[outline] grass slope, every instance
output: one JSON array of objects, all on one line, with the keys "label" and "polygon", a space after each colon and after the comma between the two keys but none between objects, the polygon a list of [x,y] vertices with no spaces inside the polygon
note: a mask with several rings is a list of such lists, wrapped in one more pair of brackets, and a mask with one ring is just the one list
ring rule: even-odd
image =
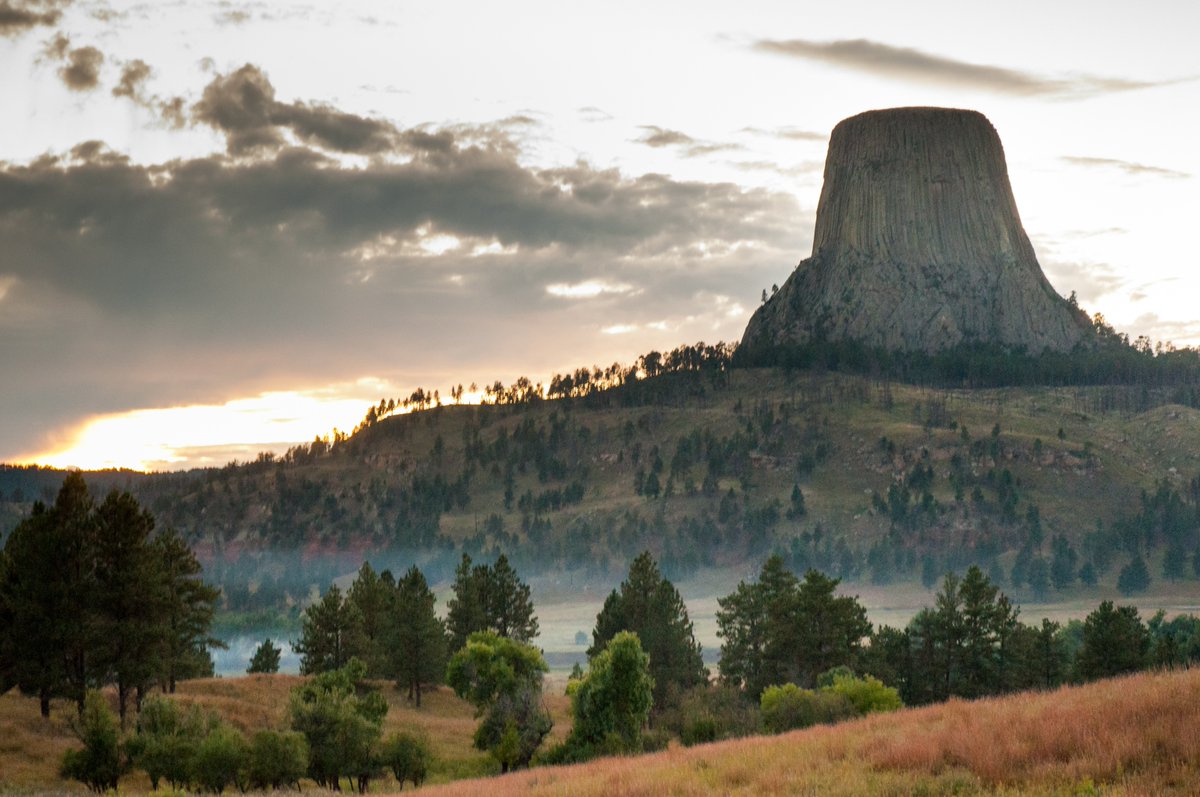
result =
[{"label": "grass slope", "polygon": [[[80,746],[70,728],[75,706],[64,701],[55,701],[49,721],[39,717],[37,699],[22,697],[14,690],[0,697],[0,793],[42,793],[48,790],[87,793],[82,784],[64,782],[57,775],[64,751]],[[443,687],[424,694],[420,710],[407,701],[405,694],[389,684],[379,684],[390,708],[383,725],[384,737],[398,731],[416,732],[427,737],[436,760],[428,778],[434,783],[489,774],[499,769],[486,753],[473,749],[472,738],[478,723],[471,706]],[[289,691],[305,679],[286,675],[257,675],[234,678],[202,679],[180,683],[175,698],[186,704],[196,704],[215,712],[248,736],[263,728],[286,729]],[[570,705],[561,688],[549,688],[545,700],[555,723],[549,743],[562,742],[569,730]],[[139,769],[120,781],[121,792],[150,792],[149,779]],[[376,788],[396,788],[389,774]],[[115,695],[110,700],[115,711]]]},{"label": "grass slope", "polygon": [[756,737],[639,757],[603,760],[571,767],[536,769],[493,779],[455,783],[422,791],[432,797],[487,794],[491,797],[569,795],[573,797],[627,797],[725,795],[810,795],[875,797],[909,795],[1188,795],[1200,794],[1200,670],[1139,675],[1059,690],[971,702],[959,701],[772,737]]}]

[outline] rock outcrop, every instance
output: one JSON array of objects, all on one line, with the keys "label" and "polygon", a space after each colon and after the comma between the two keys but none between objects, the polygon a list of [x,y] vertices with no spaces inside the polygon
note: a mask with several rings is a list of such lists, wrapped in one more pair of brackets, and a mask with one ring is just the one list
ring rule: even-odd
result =
[{"label": "rock outcrop", "polygon": [[987,118],[975,111],[934,108],[902,108],[867,112],[839,122],[831,136],[817,213],[812,256],[801,262],[779,291],[751,317],[742,344],[761,346],[851,339],[890,350],[935,352],[964,343],[994,343],[1034,353],[1069,350],[1091,337],[1087,317],[1057,294],[1043,274],[1017,213],[999,137]]}]

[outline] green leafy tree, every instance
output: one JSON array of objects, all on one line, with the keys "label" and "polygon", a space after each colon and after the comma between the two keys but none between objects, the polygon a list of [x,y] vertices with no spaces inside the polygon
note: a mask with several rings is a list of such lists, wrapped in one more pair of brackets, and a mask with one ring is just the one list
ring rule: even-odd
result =
[{"label": "green leafy tree", "polygon": [[605,649],[591,660],[588,672],[571,686],[571,694],[574,723],[567,745],[576,749],[579,759],[590,757],[582,751],[593,751],[597,753],[632,753],[641,751],[642,732],[648,721],[653,702],[653,679],[650,674],[649,657],[643,650],[636,634],[624,630],[614,636]]},{"label": "green leafy tree", "polygon": [[63,777],[80,781],[97,793],[116,791],[119,779],[128,769],[128,761],[121,744],[118,722],[100,692],[89,690],[85,697],[84,709],[74,730],[84,746],[82,750],[67,750],[62,760],[60,772]]},{"label": "green leafy tree", "polygon": [[387,703],[377,690],[368,688],[362,683],[367,667],[359,660],[353,658],[342,667],[320,673],[306,683],[292,690],[289,705],[292,729],[303,734],[309,748],[308,774],[319,786],[337,790],[342,777],[350,778],[361,786],[375,767],[375,748],[381,734],[382,722],[387,712]]},{"label": "green leafy tree", "polygon": [[1075,658],[1076,677],[1086,681],[1137,671],[1147,666],[1150,647],[1149,630],[1143,624],[1135,606],[1116,606],[1110,601],[1104,601],[1084,620],[1082,632],[1082,644]]},{"label": "green leafy tree", "polygon": [[432,762],[432,754],[427,743],[423,738],[411,733],[394,733],[386,739],[381,748],[380,758],[384,766],[391,771],[402,791],[405,781],[412,781],[414,788],[419,788],[426,778]]},{"label": "green leafy tree", "polygon": [[663,576],[649,552],[643,552],[632,563],[627,579],[607,597],[597,619],[588,656],[591,660],[601,653],[612,639],[622,631],[631,631],[637,635],[650,660],[650,668],[654,683],[655,705],[663,705],[668,692],[684,690],[707,681],[707,673],[686,607],[676,587]]},{"label": "green leafy tree", "polygon": [[353,603],[345,599],[336,584],[330,586],[321,599],[306,609],[302,620],[300,640],[293,644],[293,648],[300,656],[300,674],[323,673],[340,669],[362,652],[361,616]]},{"label": "green leafy tree", "polygon": [[388,639],[392,659],[390,669],[396,680],[397,686],[408,690],[408,696],[419,708],[423,685],[440,683],[445,674],[447,657],[445,627],[435,612],[436,598],[419,569],[413,566],[396,585],[393,622]]},{"label": "green leafy tree", "polygon": [[482,631],[471,634],[466,645],[452,656],[447,668],[446,682],[458,696],[473,704],[482,720],[474,738],[475,747],[491,752],[506,773],[511,768],[527,765],[553,725],[548,712],[541,703],[543,677],[548,668],[540,652],[532,646],[498,635],[493,631]]},{"label": "green leafy tree", "polygon": [[248,759],[249,747],[241,733],[227,724],[218,722],[198,744],[192,762],[194,781],[202,790],[219,794],[232,785],[237,785],[240,791],[245,789],[241,777]]},{"label": "green leafy tree", "polygon": [[274,644],[270,638],[266,638],[256,649],[246,670],[247,674],[273,674],[279,672],[282,651],[280,647]]},{"label": "green leafy tree", "polygon": [[160,780],[165,779],[173,789],[181,790],[191,782],[195,754],[199,745],[216,723],[216,719],[194,705],[183,708],[175,701],[156,694],[147,699],[139,712],[136,733],[129,741],[128,748],[133,764],[147,773],[153,789],[157,790]]},{"label": "green leafy tree", "polygon": [[250,743],[246,764],[246,780],[249,787],[255,789],[279,789],[287,787],[299,788],[299,781],[306,774],[309,754],[308,745],[303,735],[297,732],[281,732],[273,730],[263,730],[256,733]]},{"label": "green leafy tree", "polygon": [[859,677],[848,671],[834,675],[829,685],[821,687],[824,690],[843,697],[852,707],[857,715],[861,715],[899,710],[903,705],[898,690],[869,675]]}]

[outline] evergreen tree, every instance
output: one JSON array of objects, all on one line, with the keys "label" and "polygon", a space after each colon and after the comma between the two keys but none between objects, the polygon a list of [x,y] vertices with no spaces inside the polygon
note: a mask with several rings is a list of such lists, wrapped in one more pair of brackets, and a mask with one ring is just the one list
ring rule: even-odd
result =
[{"label": "evergreen tree", "polygon": [[359,620],[359,643],[361,647],[356,653],[366,664],[368,677],[378,677],[384,675],[387,665],[384,638],[389,618],[393,611],[394,589],[376,574],[369,562],[363,562],[346,596],[347,603],[353,606]]},{"label": "evergreen tree", "polygon": [[506,556],[501,554],[489,574],[487,604],[490,626],[501,636],[528,643],[538,636],[539,631],[529,586],[521,581],[509,563]]},{"label": "evergreen tree", "polygon": [[423,685],[439,683],[444,676],[446,664],[446,633],[442,622],[435,614],[436,598],[419,569],[413,565],[396,586],[395,607],[388,645],[391,656],[390,669],[396,679],[397,687],[408,689],[408,698],[419,708]]},{"label": "evergreen tree", "polygon": [[473,632],[486,630],[488,626],[488,618],[486,605],[487,587],[487,566],[473,564],[470,556],[464,552],[460,562],[455,571],[455,579],[452,587],[453,593],[447,604],[447,628],[450,638],[451,650],[460,650]]},{"label": "evergreen tree", "polygon": [[661,706],[668,692],[673,689],[681,691],[707,681],[707,673],[686,607],[678,591],[670,581],[664,578],[649,551],[638,556],[632,564],[626,581],[608,596],[597,618],[592,645],[588,651],[589,660],[600,654],[612,638],[622,631],[632,631],[637,635],[650,659],[651,674],[654,680],[654,696],[656,704]]},{"label": "evergreen tree", "polygon": [[1083,622],[1083,641],[1075,660],[1076,676],[1085,681],[1141,670],[1147,664],[1150,642],[1149,632],[1142,623],[1135,606],[1116,606],[1110,601],[1104,601]]},{"label": "evergreen tree", "polygon": [[[765,687],[786,681],[786,662],[779,659],[772,635],[788,623],[788,613],[798,582],[780,555],[773,555],[765,562],[757,582],[750,584],[740,582],[735,592],[718,600],[718,634],[723,640],[720,653],[719,666],[721,680],[744,689],[749,697],[756,699]],[[774,655],[769,660],[767,656],[769,647]]]},{"label": "evergreen tree", "polygon": [[143,694],[162,672],[161,654],[167,630],[166,619],[167,592],[162,568],[150,536],[155,524],[154,518],[128,492],[120,493],[113,490],[96,510],[98,540],[95,567],[96,590],[92,606],[96,639],[93,667],[100,680],[116,680],[119,718],[124,727],[129,696],[133,693]]},{"label": "evergreen tree", "polygon": [[1118,576],[1117,586],[1122,595],[1128,596],[1143,592],[1149,587],[1151,580],[1148,568],[1144,559],[1139,552],[1121,571]]},{"label": "evergreen tree", "polygon": [[1065,590],[1074,583],[1077,574],[1076,567],[1078,556],[1074,548],[1064,536],[1056,535],[1052,542],[1052,560],[1050,568],[1050,578],[1056,590]]},{"label": "evergreen tree", "polygon": [[334,583],[321,599],[307,608],[302,621],[301,638],[292,648],[301,656],[300,667],[301,674],[315,674],[339,670],[362,652],[361,617],[353,603],[343,598],[341,590]]},{"label": "evergreen tree", "polygon": [[267,638],[257,647],[246,671],[249,674],[273,674],[279,671],[282,649],[273,643],[271,639]]},{"label": "evergreen tree", "polygon": [[62,613],[73,607],[62,580],[56,576],[59,562],[51,512],[39,501],[34,505],[31,515],[19,523],[8,537],[0,563],[0,677],[3,687],[17,686],[22,694],[38,697],[42,717],[49,717],[51,699],[66,693],[65,630],[60,623]]},{"label": "evergreen tree", "polygon": [[202,569],[194,554],[181,537],[171,528],[155,537],[153,545],[163,581],[165,634],[162,647],[160,677],[167,692],[174,693],[178,680],[211,672],[212,666],[208,648],[224,647],[224,643],[208,635],[220,591],[200,579]]}]

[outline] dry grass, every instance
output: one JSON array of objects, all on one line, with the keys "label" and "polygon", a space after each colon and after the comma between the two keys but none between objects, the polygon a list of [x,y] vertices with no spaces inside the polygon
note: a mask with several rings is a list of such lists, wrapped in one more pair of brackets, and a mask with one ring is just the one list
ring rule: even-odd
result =
[{"label": "dry grass", "polygon": [[[86,793],[82,786],[61,781],[56,773],[64,751],[79,745],[69,726],[75,708],[63,701],[55,701],[50,721],[39,717],[37,700],[20,696],[15,690],[0,697],[0,793]],[[490,774],[499,769],[487,754],[472,748],[472,737],[478,723],[471,707],[444,688],[424,694],[421,709],[414,708],[391,684],[380,684],[390,707],[383,728],[384,736],[399,730],[419,731],[427,737],[437,760],[429,778],[435,783]],[[216,712],[243,732],[286,727],[289,691],[305,679],[289,675],[260,675],[235,678],[204,679],[180,683],[176,697],[181,703],[196,704]],[[554,743],[562,740],[569,730],[569,701],[560,694],[545,697],[556,726],[550,737]],[[121,792],[149,792],[149,782],[141,772],[134,772],[121,780]],[[384,788],[396,787],[390,776],[380,784]],[[110,701],[115,711],[115,698],[110,695]]]},{"label": "dry grass", "polygon": [[724,795],[1016,795],[1192,795],[1200,793],[1200,670],[1165,674],[1147,674],[1052,692],[973,702],[960,701],[770,738],[754,738],[634,758],[605,760],[573,767],[539,769],[485,781],[463,782],[431,789],[429,795],[571,795],[575,797],[612,797]]}]

